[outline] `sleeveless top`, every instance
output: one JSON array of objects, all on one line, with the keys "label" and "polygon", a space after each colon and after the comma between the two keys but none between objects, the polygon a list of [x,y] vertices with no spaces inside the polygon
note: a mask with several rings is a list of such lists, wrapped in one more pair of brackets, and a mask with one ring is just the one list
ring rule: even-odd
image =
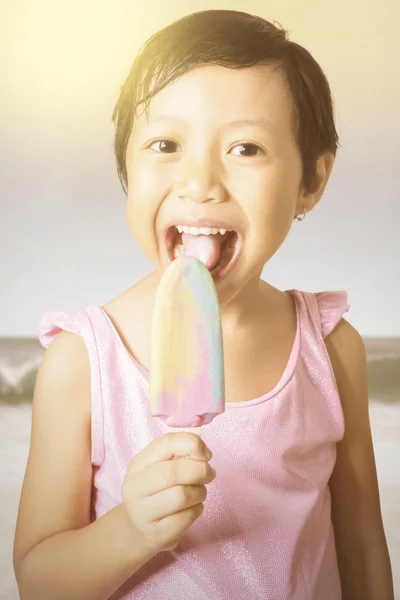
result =
[{"label": "sleeveless top", "polygon": [[[203,514],[183,535],[180,543],[175,549],[158,553],[127,580],[111,597],[116,600],[341,600],[341,590],[331,517],[331,497],[328,483],[336,460],[336,445],[344,435],[344,419],[338,390],[324,340],[349,308],[346,291],[330,291],[316,293],[288,290],[296,303],[297,331],[288,363],[280,380],[273,390],[254,400],[226,404],[226,411],[201,430],[201,437],[214,453],[210,463],[216,469],[217,477],[207,488],[208,492]],[[39,326],[39,340],[46,349],[60,330],[66,330],[82,336],[88,352],[91,376],[92,428],[92,521],[122,502],[121,488],[131,459],[157,437],[173,430],[148,412],[149,371],[131,355],[104,309],[93,304],[71,315],[57,311],[45,311]]]}]

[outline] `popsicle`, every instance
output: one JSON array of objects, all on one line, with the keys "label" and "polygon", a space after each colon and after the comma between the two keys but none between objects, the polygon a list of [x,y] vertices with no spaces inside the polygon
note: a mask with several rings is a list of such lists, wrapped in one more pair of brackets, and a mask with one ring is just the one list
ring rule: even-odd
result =
[{"label": "popsicle", "polygon": [[170,427],[189,429],[200,436],[200,427],[209,423],[225,410],[225,387],[222,333],[217,292],[211,275],[207,267],[195,257],[183,255],[171,262],[162,277],[156,295],[151,332],[150,367],[150,413],[164,421]]}]

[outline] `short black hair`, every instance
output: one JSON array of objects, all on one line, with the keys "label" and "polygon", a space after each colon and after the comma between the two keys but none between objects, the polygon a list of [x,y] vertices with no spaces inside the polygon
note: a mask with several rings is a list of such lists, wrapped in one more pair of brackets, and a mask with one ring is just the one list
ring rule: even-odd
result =
[{"label": "short black hair", "polygon": [[314,191],[316,183],[316,160],[322,153],[331,152],[335,157],[339,142],[333,112],[334,108],[329,83],[319,64],[306,49],[288,39],[288,31],[258,16],[239,11],[214,9],[191,13],[163,28],[148,39],[139,51],[121,88],[112,116],[115,128],[114,145],[118,176],[125,193],[127,192],[126,149],[137,108],[143,103],[147,115],[149,102],[154,95],[196,66],[210,64],[236,69],[262,64],[276,65],[285,78],[293,100],[293,110],[295,133],[302,159],[302,185],[306,191]]}]

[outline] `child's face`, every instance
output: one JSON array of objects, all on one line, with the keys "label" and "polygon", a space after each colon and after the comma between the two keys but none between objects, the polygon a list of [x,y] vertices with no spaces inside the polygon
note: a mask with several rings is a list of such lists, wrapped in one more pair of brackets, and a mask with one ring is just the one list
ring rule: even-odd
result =
[{"label": "child's face", "polygon": [[[128,179],[127,214],[130,230],[141,248],[162,273],[167,266],[163,238],[165,226],[172,218],[187,217],[206,217],[225,220],[241,226],[243,242],[239,258],[229,275],[218,284],[218,292],[232,296],[232,289],[239,291],[260,278],[263,267],[279,248],[290,230],[295,214],[302,213],[303,198],[299,194],[302,169],[300,152],[294,138],[291,100],[281,74],[269,66],[260,66],[235,70],[217,66],[206,65],[194,69],[157,94],[150,102],[149,123],[144,112],[135,120],[128,145],[126,162]],[[268,130],[253,125],[236,125],[229,127],[229,123],[242,119],[263,120],[268,123]],[[178,120],[151,121],[166,115]]]}]

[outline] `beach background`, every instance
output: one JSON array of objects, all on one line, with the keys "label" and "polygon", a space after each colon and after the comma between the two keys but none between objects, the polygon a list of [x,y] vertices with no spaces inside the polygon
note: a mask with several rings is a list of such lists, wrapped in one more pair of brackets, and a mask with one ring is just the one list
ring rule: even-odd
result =
[{"label": "beach background", "polygon": [[363,1],[279,0],[214,1],[152,0],[140,4],[131,0],[70,0],[67,4],[50,0],[14,0],[0,5],[0,297],[0,600],[18,599],[12,567],[12,545],[20,491],[29,447],[32,392],[43,349],[37,340],[39,320],[45,310],[59,310],[70,314],[92,303],[102,306],[155,268],[130,236],[125,217],[125,197],[116,173],[111,116],[119,91],[137,51],[153,33],[186,14],[207,9],[240,10],[259,15],[286,28],[292,40],[305,46],[321,65],[329,81],[335,104],[335,117],[341,145],[328,186],[320,203],[300,224],[296,221],[283,245],[264,268],[263,279],[281,289],[300,289],[306,291],[347,290],[350,310],[345,316],[364,337],[368,355],[370,414],[379,481],[383,516],[395,580],[396,598],[400,600],[400,483],[398,460],[400,453],[400,375],[399,258],[400,187],[398,142],[400,138],[400,38],[398,34],[400,7],[398,0]]}]

